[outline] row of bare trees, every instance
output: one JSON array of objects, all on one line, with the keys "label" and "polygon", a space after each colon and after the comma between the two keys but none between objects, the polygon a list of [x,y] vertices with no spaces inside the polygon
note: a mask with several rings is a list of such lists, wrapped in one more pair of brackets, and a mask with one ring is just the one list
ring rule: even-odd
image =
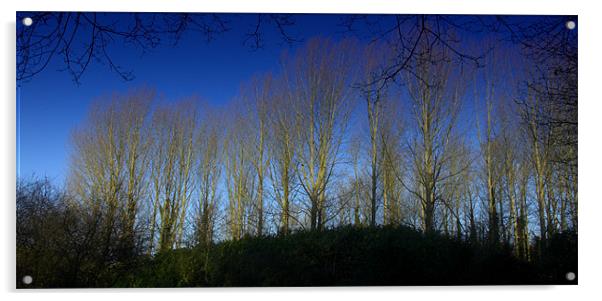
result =
[{"label": "row of bare trees", "polygon": [[[103,244],[103,255],[110,258],[134,252],[156,253],[191,244],[208,245],[218,239],[239,239],[247,235],[285,234],[297,229],[319,230],[341,224],[372,225],[410,225],[429,233],[437,231],[476,242],[513,244],[516,254],[528,258],[531,237],[537,236],[543,241],[552,234],[577,228],[577,165],[565,158],[576,157],[576,144],[563,143],[575,138],[549,120],[560,111],[564,120],[577,122],[552,104],[558,103],[532,87],[543,84],[529,66],[530,58],[518,49],[490,52],[486,67],[478,69],[463,66],[440,40],[425,38],[415,45],[414,54],[407,64],[412,72],[402,73],[395,82],[402,85],[381,85],[376,78],[393,58],[382,44],[363,48],[359,42],[313,39],[292,55],[284,55],[278,72],[257,76],[241,88],[239,95],[224,109],[214,109],[195,98],[177,102],[157,101],[153,92],[143,89],[97,101],[86,122],[74,131],[69,191],[74,206],[82,209],[95,231],[92,235]],[[547,86],[570,85],[565,77],[546,77]],[[520,56],[520,63],[498,64]]]}]

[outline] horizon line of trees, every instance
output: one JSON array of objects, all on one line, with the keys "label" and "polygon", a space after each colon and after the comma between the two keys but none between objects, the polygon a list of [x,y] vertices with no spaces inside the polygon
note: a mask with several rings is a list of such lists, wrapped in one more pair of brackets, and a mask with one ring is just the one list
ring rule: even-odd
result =
[{"label": "horizon line of trees", "polygon": [[[272,234],[284,235],[299,229],[319,230],[336,225],[408,225],[428,233],[439,232],[476,243],[511,245],[516,256],[529,260],[533,238],[543,245],[553,234],[577,229],[577,151],[576,58],[568,47],[544,62],[533,48],[507,49],[492,46],[487,53],[485,67],[466,66],[441,39],[418,39],[405,66],[409,70],[385,85],[379,76],[397,57],[385,44],[373,43],[366,47],[353,40],[312,39],[293,55],[284,54],[278,72],[258,75],[242,87],[238,96],[226,108],[214,108],[194,97],[176,102],[160,102],[152,89],[140,89],[99,99],[94,103],[85,122],[73,131],[70,170],[65,191],[53,189],[49,183],[17,183],[17,219],[36,220],[32,215],[52,212],[56,219],[43,223],[62,225],[64,244],[75,254],[68,260],[81,260],[89,255],[107,262],[116,262],[141,254],[153,254],[192,245],[210,246],[214,241]],[[44,242],[38,251],[58,243],[51,240],[56,228],[29,224],[17,225],[18,248]],[[58,202],[39,202],[52,199]]]}]

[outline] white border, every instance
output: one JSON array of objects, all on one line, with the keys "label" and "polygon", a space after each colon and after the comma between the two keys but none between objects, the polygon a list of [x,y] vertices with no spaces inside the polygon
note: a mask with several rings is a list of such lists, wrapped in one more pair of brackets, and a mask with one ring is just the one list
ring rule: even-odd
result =
[{"label": "white border", "polygon": [[[0,108],[1,173],[0,184],[2,211],[2,229],[0,286],[5,297],[32,300],[44,299],[55,300],[79,300],[86,299],[101,300],[107,298],[150,300],[163,300],[167,298],[194,298],[198,300],[230,299],[285,300],[312,300],[316,298],[332,300],[388,300],[392,299],[439,300],[466,300],[479,299],[508,301],[516,298],[536,300],[571,300],[599,296],[601,244],[600,219],[602,198],[598,190],[600,186],[600,162],[601,138],[599,121],[602,115],[599,87],[601,50],[599,37],[600,11],[595,8],[595,1],[565,0],[507,0],[503,1],[481,0],[416,0],[406,1],[380,0],[370,1],[348,0],[306,0],[302,1],[266,0],[238,0],[200,1],[193,3],[186,1],[145,0],[141,1],[106,0],[90,2],[67,0],[42,1],[21,0],[12,2],[2,1],[0,13],[2,20],[0,32],[2,33],[0,85],[4,97]],[[481,14],[578,14],[580,77],[579,84],[579,156],[580,160],[579,175],[580,203],[579,210],[579,286],[566,286],[460,287],[345,288],[265,289],[144,289],[122,290],[60,290],[28,292],[15,291],[15,213],[14,196],[15,176],[15,15],[16,10],[23,11],[31,10],[100,11],[167,11],[226,12],[296,12],[319,13],[422,13]]]}]

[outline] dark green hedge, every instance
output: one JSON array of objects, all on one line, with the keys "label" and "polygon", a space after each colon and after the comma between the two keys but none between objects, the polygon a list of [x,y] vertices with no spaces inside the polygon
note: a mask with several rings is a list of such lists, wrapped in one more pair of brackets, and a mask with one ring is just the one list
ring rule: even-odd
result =
[{"label": "dark green hedge", "polygon": [[511,254],[509,247],[499,246],[494,248],[474,245],[438,234],[425,235],[418,231],[403,227],[389,227],[367,228],[342,227],[318,232],[301,232],[284,236],[250,237],[237,241],[228,241],[216,244],[208,248],[181,249],[157,255],[153,258],[139,258],[127,265],[113,266],[101,286],[138,287],[236,286],[320,286],[379,285],[455,285],[488,284],[576,284],[576,280],[569,282],[564,278],[567,271],[577,272],[576,243],[576,233],[567,233],[553,237],[548,244],[547,257],[539,256],[532,262],[526,262],[518,259]]}]

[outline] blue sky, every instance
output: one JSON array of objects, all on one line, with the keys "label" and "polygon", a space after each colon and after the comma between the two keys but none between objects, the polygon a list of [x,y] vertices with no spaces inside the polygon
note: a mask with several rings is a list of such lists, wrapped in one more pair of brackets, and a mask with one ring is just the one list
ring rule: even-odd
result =
[{"label": "blue sky", "polygon": [[[265,46],[259,50],[243,45],[245,34],[252,30],[254,16],[248,15],[232,18],[231,31],[218,36],[208,44],[199,34],[189,33],[174,47],[169,45],[161,46],[143,54],[133,47],[117,47],[111,50],[115,61],[126,69],[134,73],[136,79],[125,81],[103,64],[91,64],[82,78],[80,85],[75,84],[67,72],[60,71],[62,61],[56,59],[42,72],[29,81],[18,83],[17,92],[18,104],[17,137],[18,176],[26,178],[33,176],[46,177],[57,183],[62,183],[68,171],[70,133],[85,117],[90,103],[97,97],[142,86],[152,87],[161,95],[172,100],[194,95],[216,105],[227,103],[238,91],[240,85],[254,74],[272,70],[278,66],[281,54],[285,49],[298,47],[301,43],[291,45],[284,43],[275,30],[269,27],[264,31]],[[301,39],[318,35],[340,38],[339,16],[296,16],[296,24],[290,32]]]},{"label": "blue sky", "polygon": [[[265,47],[255,50],[243,44],[247,33],[253,30],[257,15],[229,15],[231,31],[219,35],[208,44],[199,33],[187,32],[176,46],[164,45],[143,54],[138,49],[118,43],[110,49],[113,60],[127,70],[131,70],[136,78],[126,82],[104,64],[96,63],[90,64],[78,86],[67,72],[59,71],[64,67],[60,57],[56,57],[47,68],[30,80],[18,83],[17,98],[17,172],[19,177],[47,177],[55,183],[63,183],[68,171],[70,133],[85,117],[90,104],[95,98],[115,92],[125,92],[131,89],[145,86],[153,88],[169,101],[193,95],[215,105],[225,104],[236,95],[241,84],[256,74],[277,69],[282,52],[300,46],[302,42],[291,45],[284,43],[275,27],[267,27],[262,31],[265,41]],[[343,15],[294,15],[296,24],[287,32],[295,38],[303,41],[316,36],[338,39],[349,33],[340,25]],[[474,101],[465,101],[469,109],[463,117],[468,123],[474,116],[469,111]],[[463,33],[462,39],[469,41],[483,35]],[[21,17],[27,13],[18,13]]]}]

